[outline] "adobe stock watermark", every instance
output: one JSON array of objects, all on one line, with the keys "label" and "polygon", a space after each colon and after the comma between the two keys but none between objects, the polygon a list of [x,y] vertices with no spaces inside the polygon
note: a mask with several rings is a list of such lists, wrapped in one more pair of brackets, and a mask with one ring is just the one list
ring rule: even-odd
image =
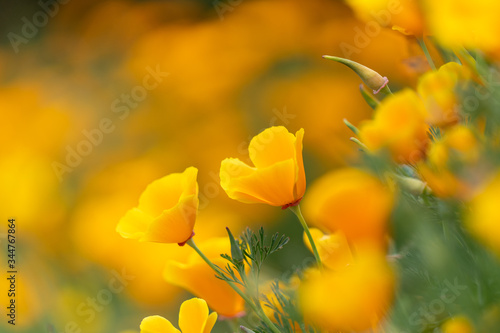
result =
[{"label": "adobe stock watermark", "polygon": [[[451,282],[445,279],[444,283],[445,287],[442,290],[438,298],[435,299],[420,307],[409,316],[408,318],[410,326],[413,327],[412,332],[423,332],[428,325],[433,324],[437,324],[442,320],[442,316],[446,310],[446,305],[454,303],[461,294],[468,289],[466,285],[460,285],[457,277]],[[408,333],[405,330],[403,333]]]},{"label": "adobe stock watermark", "polygon": [[7,36],[15,53],[19,53],[19,48],[21,44],[26,44],[38,35],[40,29],[44,27],[49,23],[50,19],[56,16],[60,10],[60,6],[69,2],[69,0],[39,0],[38,3],[41,9],[34,13],[31,18],[24,16],[21,19],[23,24],[19,32],[20,33],[9,32]]},{"label": "adobe stock watermark", "polygon": [[381,33],[382,27],[390,25],[392,16],[401,13],[403,9],[400,0],[392,0],[388,2],[386,9],[383,9],[377,12],[375,11],[369,12],[374,19],[366,22],[363,29],[358,26],[353,27],[355,33],[353,41],[354,45],[342,41],[339,46],[344,58],[349,59],[354,53],[359,54],[361,50],[369,46],[373,38],[377,37]]},{"label": "adobe stock watermark", "polygon": [[[85,139],[80,140],[75,146],[67,145],[65,148],[66,152],[65,159],[63,163],[56,161],[52,162],[52,167],[59,181],[62,182],[64,174],[70,173],[82,163],[84,157],[88,156],[93,152],[94,148],[100,145],[104,141],[105,135],[113,132],[116,128],[116,119],[105,117],[101,118],[97,126],[91,129],[85,129],[81,132]],[[129,115],[131,110],[135,109],[139,104],[147,98],[149,92],[158,87],[169,74],[168,72],[162,72],[158,64],[154,69],[148,66],[145,69],[148,73],[143,77],[142,84],[134,86],[128,93],[123,93],[111,103],[110,108],[112,113],[121,121],[125,120]]]},{"label": "adobe stock watermark", "polygon": [[97,291],[93,297],[88,297],[76,307],[75,312],[79,319],[77,320],[67,322],[63,331],[55,331],[53,325],[48,325],[49,332],[60,333],[80,333],[84,332],[82,329],[82,321],[87,325],[91,323],[95,320],[97,313],[100,313],[112,302],[115,295],[122,293],[131,281],[135,280],[135,276],[130,275],[122,268],[121,272],[111,271],[112,276],[108,281],[107,286]]},{"label": "adobe stock watermark", "polygon": [[218,15],[220,20],[224,20],[224,16],[226,12],[230,12],[234,11],[235,8],[243,2],[243,0],[214,0],[212,3],[213,6]]}]

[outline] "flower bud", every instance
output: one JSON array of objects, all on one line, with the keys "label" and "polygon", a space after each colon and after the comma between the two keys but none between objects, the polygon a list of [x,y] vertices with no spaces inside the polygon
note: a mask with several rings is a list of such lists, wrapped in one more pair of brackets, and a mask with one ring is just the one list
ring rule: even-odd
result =
[{"label": "flower bud", "polygon": [[388,81],[388,77],[383,77],[375,71],[365,66],[353,61],[339,57],[324,55],[323,58],[333,60],[343,64],[347,66],[356,72],[356,73],[369,88],[372,89],[374,94],[376,94],[382,90],[386,93],[390,93],[390,89],[387,85]]}]

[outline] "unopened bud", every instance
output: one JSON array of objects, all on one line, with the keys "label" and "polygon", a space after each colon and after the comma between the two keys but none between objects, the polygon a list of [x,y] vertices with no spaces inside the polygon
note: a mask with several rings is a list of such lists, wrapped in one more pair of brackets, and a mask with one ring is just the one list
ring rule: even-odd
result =
[{"label": "unopened bud", "polygon": [[391,93],[387,85],[388,81],[387,77],[383,77],[375,71],[365,66],[353,61],[343,58],[332,56],[324,55],[323,58],[336,61],[345,65],[352,69],[361,78],[365,85],[372,89],[374,94],[376,94],[381,91],[384,90],[385,93]]},{"label": "unopened bud", "polygon": [[426,183],[418,179],[404,176],[397,175],[393,175],[394,179],[399,183],[401,187],[410,193],[415,195],[419,195],[432,193],[432,190],[428,187]]}]

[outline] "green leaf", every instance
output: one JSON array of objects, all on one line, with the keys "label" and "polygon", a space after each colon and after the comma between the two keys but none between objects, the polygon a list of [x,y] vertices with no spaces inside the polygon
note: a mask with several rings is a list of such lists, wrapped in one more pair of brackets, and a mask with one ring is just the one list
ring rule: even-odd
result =
[{"label": "green leaf", "polygon": [[244,259],[243,254],[241,250],[239,242],[236,241],[232,234],[230,230],[226,227],[230,240],[231,246],[231,256],[235,263],[240,264],[242,264]]}]

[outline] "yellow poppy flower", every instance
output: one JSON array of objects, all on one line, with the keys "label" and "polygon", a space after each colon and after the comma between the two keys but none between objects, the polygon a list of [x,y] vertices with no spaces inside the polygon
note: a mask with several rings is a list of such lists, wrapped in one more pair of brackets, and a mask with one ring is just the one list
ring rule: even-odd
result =
[{"label": "yellow poppy flower", "polygon": [[264,203],[274,206],[280,206],[284,208],[298,204],[304,194],[306,185],[302,154],[303,129],[298,130],[295,136],[282,126],[268,128],[253,138],[249,145],[249,156],[255,167],[250,166],[236,158],[228,158],[222,161],[220,172],[221,185],[230,198],[246,203]]},{"label": "yellow poppy flower", "polygon": [[468,318],[463,316],[458,316],[451,318],[444,323],[441,328],[442,332],[445,333],[474,333],[475,331]]},{"label": "yellow poppy flower", "polygon": [[[207,264],[196,252],[192,252],[185,263],[173,260],[168,260],[164,272],[164,277],[166,281],[174,285],[184,288],[193,294],[206,300],[210,307],[222,315],[228,317],[234,317],[243,314],[244,310],[244,301],[231,287],[228,283],[215,277],[215,273]],[[198,246],[204,254],[209,258],[212,263],[220,267],[225,267],[228,262],[219,255],[224,253],[231,254],[230,242],[227,237],[211,238]]]},{"label": "yellow poppy flower", "polygon": [[405,163],[415,163],[423,157],[429,140],[427,133],[428,129],[428,125],[426,124],[427,112],[422,101],[413,90],[405,89],[383,99],[375,111],[374,119],[361,124],[359,135],[361,140],[367,147],[370,151],[375,151],[385,148],[389,150],[394,160]]},{"label": "yellow poppy flower", "polygon": [[343,233],[349,242],[368,241],[382,243],[385,239],[389,217],[392,209],[393,195],[377,178],[366,172],[353,168],[345,168],[330,172],[316,181],[310,189],[308,196],[304,199],[303,206],[304,214],[311,224],[327,230],[332,233],[339,231]]},{"label": "yellow poppy flower", "polygon": [[174,173],[152,182],[141,195],[139,201],[139,205],[126,213],[119,222],[116,229],[119,234],[123,237],[136,239],[143,241],[183,244],[192,237],[199,204],[198,193],[197,174],[198,170],[193,167],[189,167],[182,173]]},{"label": "yellow poppy flower", "polygon": [[392,270],[386,261],[383,252],[366,249],[359,252],[355,263],[340,271],[325,270],[309,272],[299,287],[298,292],[298,298],[299,306],[306,320],[324,331],[333,332],[360,332],[375,328],[384,317],[391,305],[394,293],[395,278]]},{"label": "yellow poppy flower", "polygon": [[471,77],[470,71],[466,68],[453,61],[442,66],[436,71],[432,71],[428,72],[421,77],[418,82],[417,91],[421,97],[429,114],[427,120],[429,124],[437,126],[443,126],[456,123],[459,119],[458,108],[459,110],[459,102],[455,92],[459,82],[464,82]]},{"label": "yellow poppy flower", "polygon": [[217,319],[217,312],[212,312],[209,316],[209,310],[205,300],[198,298],[193,298],[182,303],[179,313],[179,326],[181,330],[176,329],[169,320],[157,315],[144,318],[141,323],[140,327],[141,333],[210,333]]},{"label": "yellow poppy flower", "polygon": [[[353,262],[353,256],[345,235],[341,231],[331,234],[324,234],[321,230],[311,227],[310,232],[316,245],[322,263],[327,267],[334,270],[343,269]],[[303,241],[312,253],[312,248],[308,238],[304,232]]]},{"label": "yellow poppy flower", "polygon": [[487,52],[492,51],[497,51],[500,47],[500,41],[494,32],[500,30],[500,22],[497,15],[500,11],[500,3],[496,0],[478,0],[474,1],[466,0],[442,0],[438,1],[430,0],[424,0],[423,5],[426,10],[426,15],[432,35],[436,37],[440,43],[448,47],[464,47],[472,49],[477,48]]}]

